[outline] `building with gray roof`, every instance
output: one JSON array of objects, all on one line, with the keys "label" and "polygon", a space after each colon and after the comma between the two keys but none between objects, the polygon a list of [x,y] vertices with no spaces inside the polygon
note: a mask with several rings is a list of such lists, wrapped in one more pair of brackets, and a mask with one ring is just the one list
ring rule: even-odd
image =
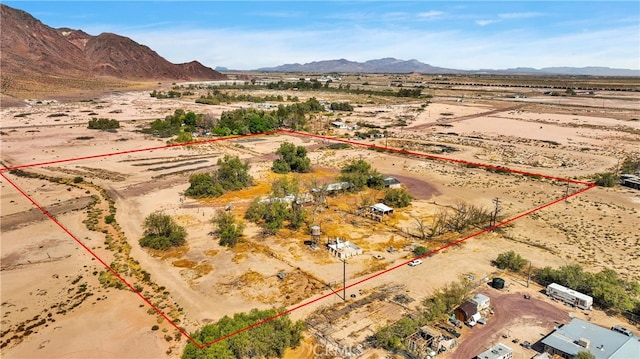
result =
[{"label": "building with gray roof", "polygon": [[541,341],[545,352],[552,354],[558,355],[564,358],[571,359],[575,357],[580,351],[587,351],[594,355],[596,359],[619,359],[640,358],[640,342],[638,337],[625,335],[619,332],[602,327],[580,319],[574,318],[572,321],[556,329]]}]

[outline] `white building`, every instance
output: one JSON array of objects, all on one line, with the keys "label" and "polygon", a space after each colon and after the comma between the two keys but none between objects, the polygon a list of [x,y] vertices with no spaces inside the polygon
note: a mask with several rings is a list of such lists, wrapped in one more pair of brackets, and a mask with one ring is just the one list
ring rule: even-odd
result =
[{"label": "white building", "polygon": [[483,310],[488,309],[490,305],[490,299],[488,296],[478,293],[473,296],[470,301],[476,304],[477,308],[479,312]]},{"label": "white building", "polygon": [[556,283],[552,283],[547,286],[546,291],[547,296],[564,302],[579,308],[588,310],[592,308],[593,301],[592,297],[563,286]]},{"label": "white building", "polygon": [[491,348],[477,355],[474,359],[513,359],[513,353],[512,349],[502,343],[498,343]]}]

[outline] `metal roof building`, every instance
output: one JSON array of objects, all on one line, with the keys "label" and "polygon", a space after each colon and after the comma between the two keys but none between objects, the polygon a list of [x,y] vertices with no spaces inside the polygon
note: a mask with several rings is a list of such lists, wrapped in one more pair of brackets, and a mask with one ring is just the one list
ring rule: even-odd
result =
[{"label": "metal roof building", "polygon": [[502,343],[498,343],[491,348],[477,355],[474,359],[509,359],[513,358],[513,353],[512,349]]},{"label": "metal roof building", "polygon": [[634,336],[629,336],[591,323],[580,319],[574,318],[572,321],[558,328],[553,332],[541,341],[545,352],[562,356],[562,357],[571,359],[581,351],[587,351],[594,355],[596,359],[617,359],[640,358],[640,342],[638,337]]}]

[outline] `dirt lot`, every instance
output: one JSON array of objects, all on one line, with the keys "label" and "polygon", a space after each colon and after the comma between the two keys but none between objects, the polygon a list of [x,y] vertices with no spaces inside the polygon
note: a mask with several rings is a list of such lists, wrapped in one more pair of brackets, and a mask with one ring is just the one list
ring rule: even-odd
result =
[{"label": "dirt lot", "polygon": [[[326,284],[341,282],[343,264],[322,248],[313,251],[303,243],[310,238],[307,232],[281,231],[277,236],[262,238],[256,225],[246,226],[247,242],[232,249],[222,247],[208,234],[213,230],[209,221],[216,211],[230,204],[238,217],[254,197],[265,196],[275,175],[269,170],[275,149],[284,141],[307,147],[315,172],[300,176],[300,182],[305,189],[314,181],[331,182],[341,166],[352,159],[363,158],[381,173],[396,176],[416,199],[409,208],[396,209],[394,216],[378,223],[354,214],[352,209],[367,196],[380,199],[380,192],[329,198],[329,206],[317,218],[323,230],[322,242],[333,236],[347,239],[363,248],[365,253],[348,261],[347,284],[366,280],[348,291],[360,300],[385,285],[401,286],[414,305],[438,288],[469,273],[480,279],[495,272],[489,262],[501,252],[514,248],[537,267],[581,263],[589,270],[613,268],[629,279],[640,280],[640,234],[628,228],[640,218],[640,192],[622,188],[596,188],[518,220],[502,231],[483,234],[426,259],[421,267],[398,266],[410,259],[414,247],[421,244],[433,249],[464,236],[457,233],[438,242],[422,242],[406,233],[416,233],[416,219],[430,220],[435,213],[463,201],[490,209],[494,198],[500,199],[505,219],[516,216],[582,188],[561,182],[499,173],[443,161],[373,151],[356,147],[344,150],[324,150],[325,140],[283,134],[160,150],[166,141],[138,133],[139,126],[153,118],[162,118],[178,108],[216,115],[243,104],[212,106],[194,104],[192,99],[156,100],[144,92],[125,92],[87,102],[36,104],[2,109],[2,166],[47,163],[25,169],[48,177],[65,178],[84,177],[84,183],[58,182],[3,173],[1,206],[2,234],[2,305],[3,357],[39,356],[44,347],[51,356],[72,357],[91,349],[99,357],[130,356],[177,357],[186,340],[166,319],[178,320],[187,333],[223,316],[253,308],[294,307],[329,293]],[[347,122],[391,125],[403,118],[409,126],[388,128],[389,137],[359,141],[466,161],[490,164],[552,176],[585,179],[587,175],[613,169],[623,155],[638,155],[640,130],[638,98],[619,98],[610,93],[604,108],[582,103],[547,103],[476,98],[460,102],[449,96],[436,97],[423,109],[424,101],[363,99],[348,95],[343,98],[359,105],[352,114],[337,115]],[[473,348],[488,347],[502,332],[502,328],[511,328],[511,336],[531,341],[562,314],[537,300],[522,302],[516,293],[494,299],[503,306],[484,328],[479,327],[457,350],[471,354]],[[235,155],[250,162],[256,186],[216,198],[199,201],[183,197],[190,173],[210,170],[224,153]],[[144,218],[156,209],[164,211],[188,228],[188,246],[165,254],[148,252],[138,245]],[[369,312],[358,312],[357,326],[344,325],[336,339],[353,344],[399,313],[382,304],[372,304]],[[128,282],[142,286],[141,297],[131,291],[102,287],[99,272],[116,262]],[[97,219],[97,230],[89,230],[85,222],[93,210],[87,198],[98,198],[96,218],[104,218],[113,200],[118,229]],[[122,128],[114,133],[87,130],[86,121],[96,116],[120,119]],[[334,296],[297,309],[291,316],[300,320],[322,307],[340,303]],[[13,187],[12,182],[55,217],[60,225],[40,219],[32,204]],[[351,139],[352,131],[330,129],[319,123],[317,133]],[[146,300],[161,307],[167,318],[153,312]],[[522,324],[528,313],[537,320],[535,327]],[[322,100],[340,100],[339,94],[319,94]],[[26,334],[25,328],[43,318],[49,318]],[[97,311],[103,319],[98,326],[90,324]],[[325,124],[336,120],[336,114],[322,118]],[[395,266],[399,268],[379,276],[375,273]],[[284,282],[275,276],[282,271],[288,275]],[[141,280],[143,271],[151,275],[150,281]],[[62,304],[66,309],[47,315]],[[304,92],[291,93],[304,99]]]}]

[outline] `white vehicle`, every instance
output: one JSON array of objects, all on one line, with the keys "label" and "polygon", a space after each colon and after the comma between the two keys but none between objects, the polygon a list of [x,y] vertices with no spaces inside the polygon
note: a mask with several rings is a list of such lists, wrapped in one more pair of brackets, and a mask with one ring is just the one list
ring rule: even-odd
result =
[{"label": "white vehicle", "polygon": [[416,259],[412,261],[409,264],[409,266],[416,266],[422,264],[422,260],[418,259]]}]

